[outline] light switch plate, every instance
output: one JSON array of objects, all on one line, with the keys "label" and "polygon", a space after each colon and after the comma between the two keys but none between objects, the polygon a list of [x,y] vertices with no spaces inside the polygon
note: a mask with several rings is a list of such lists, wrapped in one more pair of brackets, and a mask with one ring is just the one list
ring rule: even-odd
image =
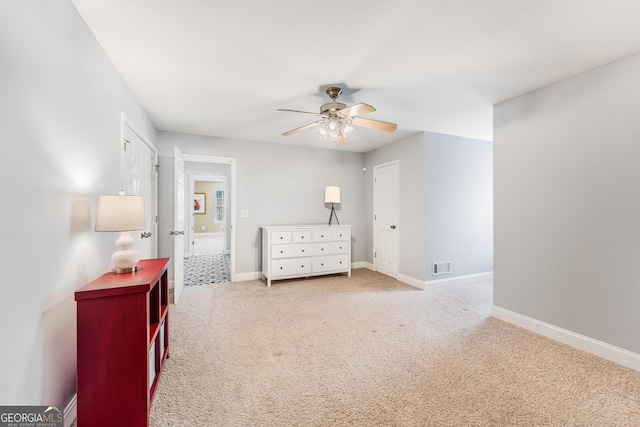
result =
[{"label": "light switch plate", "polygon": [[243,218],[247,218],[249,215],[249,211],[247,210],[241,210],[240,213],[240,217]]}]

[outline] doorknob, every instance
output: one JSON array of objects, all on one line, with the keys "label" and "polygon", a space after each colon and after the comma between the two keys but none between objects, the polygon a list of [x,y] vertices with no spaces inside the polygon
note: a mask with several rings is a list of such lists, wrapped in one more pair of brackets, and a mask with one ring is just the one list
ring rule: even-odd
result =
[{"label": "doorknob", "polygon": [[142,233],[141,234],[141,238],[147,238],[151,237],[152,233],[150,232],[144,232]]},{"label": "doorknob", "polygon": [[174,236],[180,235],[184,235],[184,231],[170,231],[169,234],[172,235],[176,235]]},{"label": "doorknob", "polygon": [[391,225],[390,228],[392,229],[396,229],[396,225]]}]

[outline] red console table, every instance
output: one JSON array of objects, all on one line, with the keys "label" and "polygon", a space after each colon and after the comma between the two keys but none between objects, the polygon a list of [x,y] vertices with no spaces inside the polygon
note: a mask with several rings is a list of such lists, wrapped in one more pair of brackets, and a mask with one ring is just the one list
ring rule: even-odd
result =
[{"label": "red console table", "polygon": [[167,267],[171,258],[140,260],[137,272],[123,274],[107,273],[75,292],[77,304],[77,418],[79,427],[122,426],[148,426],[151,403],[169,348],[169,323],[168,311],[169,301]]}]

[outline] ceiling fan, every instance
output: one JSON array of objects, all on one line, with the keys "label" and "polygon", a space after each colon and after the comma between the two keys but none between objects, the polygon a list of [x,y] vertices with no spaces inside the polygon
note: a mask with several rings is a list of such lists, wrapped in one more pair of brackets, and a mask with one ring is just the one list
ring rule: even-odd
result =
[{"label": "ceiling fan", "polygon": [[288,136],[303,130],[317,126],[322,126],[318,129],[318,133],[324,137],[333,141],[339,146],[347,142],[347,136],[353,129],[352,125],[364,127],[391,132],[397,130],[397,124],[358,117],[360,115],[377,111],[376,109],[368,104],[360,103],[349,106],[341,102],[337,102],[337,98],[341,95],[342,89],[338,87],[330,87],[326,89],[327,95],[331,98],[331,102],[323,104],[320,108],[320,113],[316,113],[289,109],[278,109],[278,111],[284,111],[315,115],[321,118],[316,121],[291,130],[282,134],[284,136]]}]

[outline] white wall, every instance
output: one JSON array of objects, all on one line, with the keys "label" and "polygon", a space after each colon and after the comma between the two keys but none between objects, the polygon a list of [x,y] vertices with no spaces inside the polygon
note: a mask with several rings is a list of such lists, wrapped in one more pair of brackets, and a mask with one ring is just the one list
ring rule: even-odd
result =
[{"label": "white wall", "polygon": [[[400,251],[399,274],[421,282],[488,272],[493,269],[492,214],[492,142],[427,132],[423,132],[397,142],[366,153],[365,160],[367,171],[365,178],[366,214],[367,262],[373,264],[373,166],[394,160],[400,160],[400,217],[398,230]],[[437,261],[452,261],[453,271],[448,275],[432,276],[432,263]]]},{"label": "white wall", "polygon": [[365,162],[367,169],[365,176],[364,192],[366,199],[366,261],[373,265],[373,166],[395,160],[399,160],[399,180],[400,184],[398,237],[399,241],[399,273],[420,281],[425,281],[425,242],[426,238],[425,175],[425,154],[426,138],[425,133],[419,133],[397,142],[366,153]]},{"label": "white wall", "polygon": [[98,194],[118,192],[119,186],[120,146],[120,113],[124,111],[153,142],[155,130],[70,2],[66,0],[46,1],[0,1],[0,137],[3,152],[0,170],[4,245],[0,265],[3,276],[3,302],[0,311],[0,336],[2,359],[0,366],[0,405],[56,404],[66,406],[76,390],[76,336],[74,291],[108,270],[117,237],[112,233],[94,233],[93,228]]},{"label": "white wall", "polygon": [[640,104],[640,53],[497,105],[494,110],[495,245],[494,306],[636,353],[640,353],[640,261]]},{"label": "white wall", "polygon": [[[324,187],[330,185],[341,186],[342,202],[336,209],[340,224],[354,224],[352,238],[352,262],[364,261],[365,246],[363,217],[364,201],[363,154],[357,153],[292,146],[167,132],[159,132],[157,146],[160,153],[160,185],[162,189],[159,199],[160,220],[159,224],[160,256],[173,256],[173,240],[167,235],[173,226],[174,209],[173,194],[173,149],[177,146],[182,153],[230,157],[235,157],[237,162],[236,193],[236,273],[241,274],[259,273],[261,269],[261,247],[260,226],[274,224],[303,224],[328,223],[330,210],[324,203]],[[240,210],[249,210],[248,218],[240,218]]]},{"label": "white wall", "polygon": [[[426,255],[425,276],[427,281],[463,276],[493,271],[493,142],[427,132],[426,163]],[[451,274],[433,276],[432,263],[441,261],[451,261],[452,270]]]}]

